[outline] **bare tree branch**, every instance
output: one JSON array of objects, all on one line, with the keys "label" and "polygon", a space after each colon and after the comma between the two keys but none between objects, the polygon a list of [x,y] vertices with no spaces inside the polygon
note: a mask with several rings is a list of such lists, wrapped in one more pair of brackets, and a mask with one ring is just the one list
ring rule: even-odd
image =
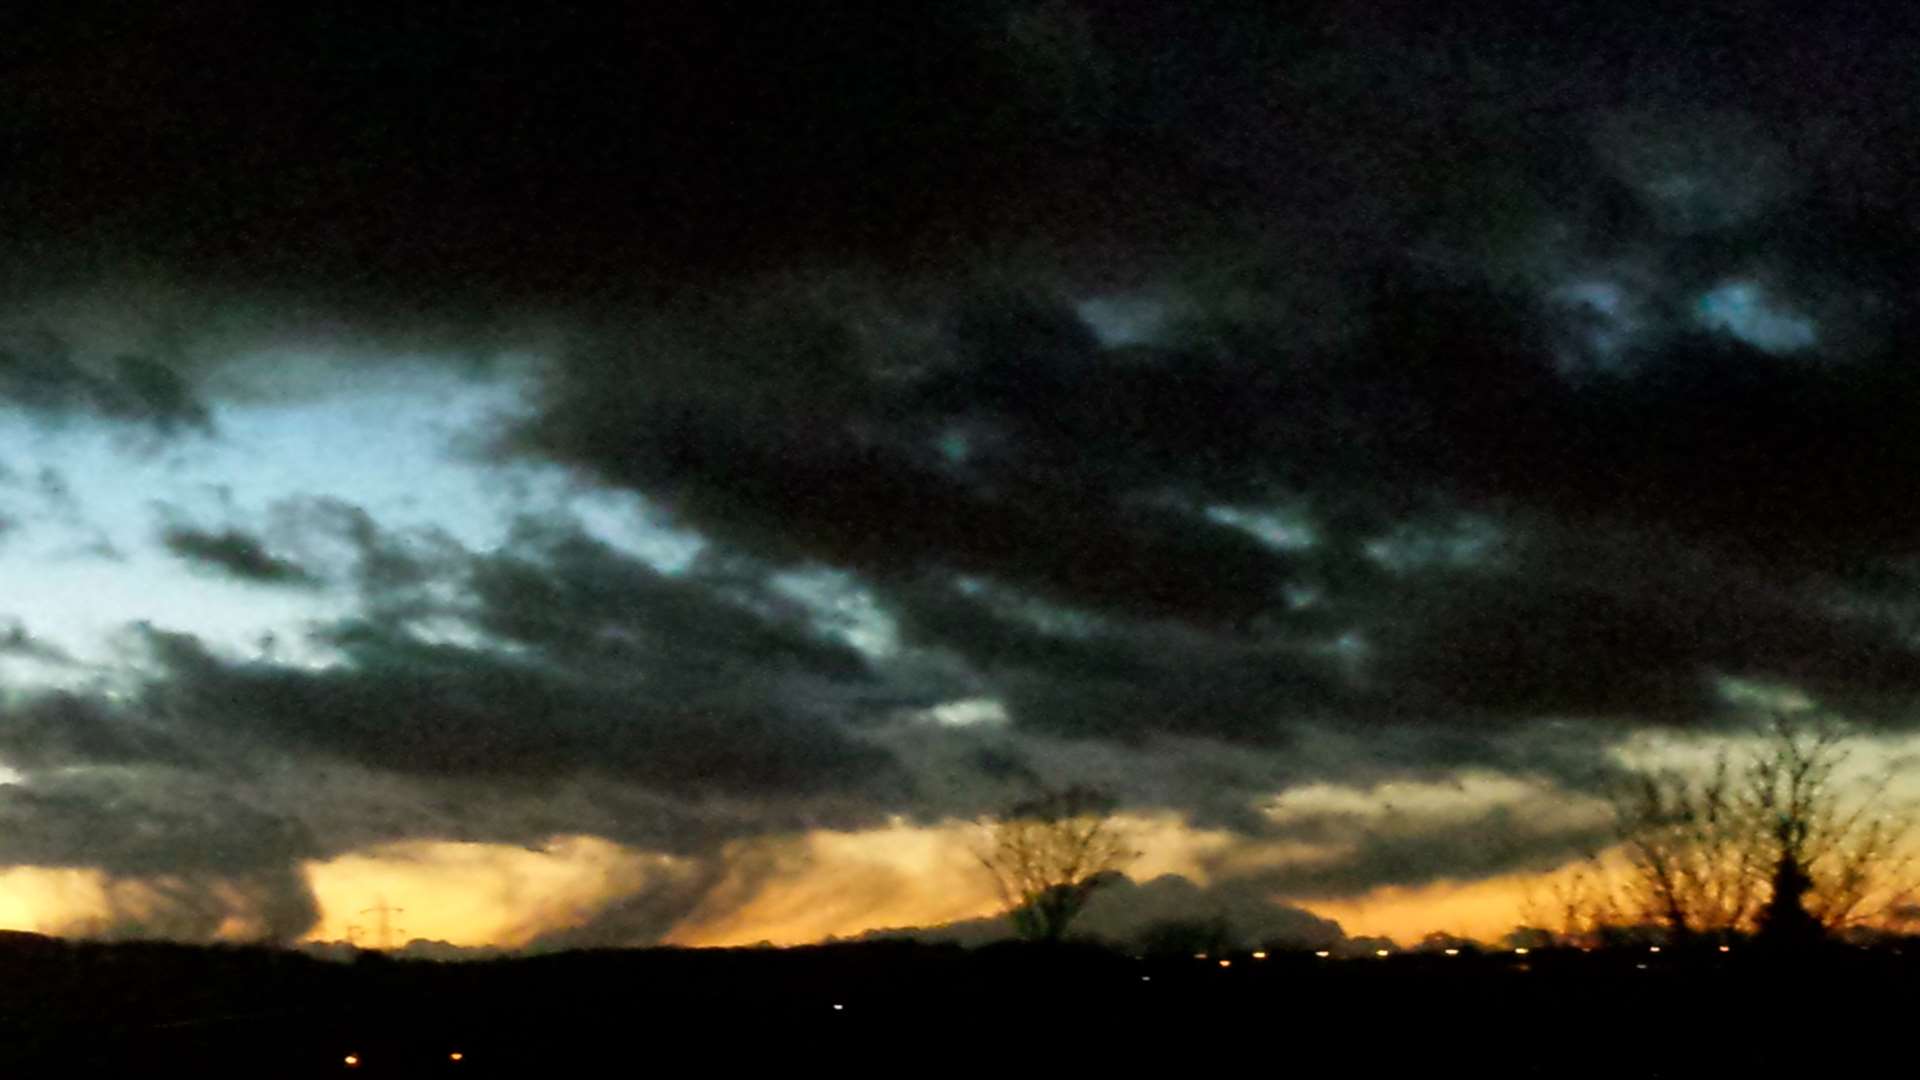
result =
[{"label": "bare tree branch", "polygon": [[1611,881],[1596,852],[1560,892],[1562,932],[1586,935],[1607,925],[1658,926],[1675,942],[1732,934],[1757,934],[1777,940],[1807,939],[1889,915],[1916,894],[1911,851],[1912,817],[1886,805],[1888,781],[1843,783],[1838,772],[1849,759],[1849,730],[1831,718],[1778,714],[1764,724],[1762,746],[1736,768],[1724,752],[1703,779],[1671,770],[1646,770],[1628,779],[1612,793],[1616,838],[1627,865],[1623,881]]},{"label": "bare tree branch", "polygon": [[974,855],[990,873],[1023,939],[1052,942],[1062,939],[1071,920],[1082,910],[1092,894],[1138,854],[1112,820],[1112,801],[1092,788],[1073,787],[1022,802],[984,823],[984,844]]}]

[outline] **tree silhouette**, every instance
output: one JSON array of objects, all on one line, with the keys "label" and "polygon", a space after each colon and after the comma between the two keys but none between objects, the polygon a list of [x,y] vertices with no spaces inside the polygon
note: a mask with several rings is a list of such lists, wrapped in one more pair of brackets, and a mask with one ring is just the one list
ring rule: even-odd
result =
[{"label": "tree silhouette", "polygon": [[1843,781],[1836,773],[1849,758],[1847,727],[1828,718],[1776,714],[1762,728],[1760,746],[1737,763],[1723,751],[1703,778],[1668,769],[1637,772],[1612,792],[1615,836],[1626,869],[1611,872],[1598,854],[1571,876],[1558,895],[1564,932],[1595,933],[1624,926],[1658,926],[1675,944],[1745,933],[1778,945],[1805,944],[1849,926],[1893,913],[1914,891],[1910,855],[1903,850],[1913,822],[1886,805],[1886,781]]},{"label": "tree silhouette", "polygon": [[1112,819],[1113,801],[1094,789],[1078,786],[1022,801],[985,823],[986,843],[975,855],[991,874],[1010,911],[1017,934],[1024,940],[1050,943],[1062,940],[1071,921],[1081,912],[1096,889],[1118,878],[1118,871],[1136,855]]}]

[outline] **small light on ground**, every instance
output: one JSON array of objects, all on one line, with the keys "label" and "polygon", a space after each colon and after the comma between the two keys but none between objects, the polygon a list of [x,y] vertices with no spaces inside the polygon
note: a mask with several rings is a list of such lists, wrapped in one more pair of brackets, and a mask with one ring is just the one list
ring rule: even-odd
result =
[{"label": "small light on ground", "polygon": [[1316,957],[1323,958],[1327,958],[1331,956],[1330,950],[1320,950],[1315,953]]},{"label": "small light on ground", "polygon": [[1636,964],[1636,969],[1641,970],[1648,970],[1648,965],[1644,963]]},{"label": "small light on ground", "polygon": [[462,1061],[464,1058],[464,1054],[460,1052],[456,1051],[449,1054],[449,1060],[456,1063]]},{"label": "small light on ground", "polygon": [[356,1054],[349,1054],[344,1057],[343,1062],[347,1067],[352,1068],[360,1065],[361,1060]]},{"label": "small light on ground", "polygon": [[1268,954],[1264,951],[1256,951],[1251,954],[1252,958],[1256,960],[1262,960],[1266,959]]},{"label": "small light on ground", "polygon": [[1231,967],[1231,961],[1227,959],[1222,959],[1218,961],[1218,966],[1223,969]]},{"label": "small light on ground", "polygon": [[1460,950],[1457,948],[1448,948],[1444,950],[1445,955],[1452,957],[1460,955]]},{"label": "small light on ground", "polygon": [[1390,950],[1386,949],[1378,949],[1375,953],[1376,957],[1384,958],[1390,956]]},{"label": "small light on ground", "polygon": [[1209,955],[1205,952],[1202,952],[1194,954],[1194,959],[1199,960],[1205,960],[1209,959]]},{"label": "small light on ground", "polygon": [[1145,982],[1151,982],[1151,976],[1144,975],[1140,977],[1140,981]]},{"label": "small light on ground", "polygon": [[831,1006],[834,1011],[844,1011],[845,1006],[842,1004],[836,1003]]},{"label": "small light on ground", "polygon": [[1718,947],[1718,951],[1721,953],[1730,953],[1732,947],[1723,944]]},{"label": "small light on ground", "polygon": [[1661,947],[1656,945],[1657,946],[1650,946],[1648,952],[1656,954],[1661,952]]},{"label": "small light on ground", "polygon": [[1516,955],[1524,956],[1529,954],[1530,949],[1526,947],[1517,947],[1513,950]]}]

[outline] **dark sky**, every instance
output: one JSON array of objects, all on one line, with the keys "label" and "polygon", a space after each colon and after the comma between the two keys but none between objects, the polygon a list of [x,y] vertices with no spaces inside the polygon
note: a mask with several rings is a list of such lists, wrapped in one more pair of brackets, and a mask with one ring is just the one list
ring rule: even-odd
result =
[{"label": "dark sky", "polygon": [[[1886,734],[1879,761],[1900,761],[1917,691],[1915,269],[1916,38],[1898,6],[1814,15],[1758,2],[1576,12],[1573,5],[954,3],[549,5],[517,17],[421,2],[365,14],[216,2],[1,15],[0,575],[0,874],[0,923],[102,933],[324,940],[388,896],[441,895],[414,930],[465,945],[795,939],[981,916],[992,904],[965,872],[962,823],[1038,784],[1103,783],[1149,839],[1135,913],[1210,903],[1252,926],[1319,926],[1302,906],[1362,930],[1481,929],[1511,915],[1516,886],[1594,841],[1591,793],[1634,749],[1728,730],[1753,703],[1812,702]],[[1427,891],[1433,916],[1353,905],[1387,886]]]}]

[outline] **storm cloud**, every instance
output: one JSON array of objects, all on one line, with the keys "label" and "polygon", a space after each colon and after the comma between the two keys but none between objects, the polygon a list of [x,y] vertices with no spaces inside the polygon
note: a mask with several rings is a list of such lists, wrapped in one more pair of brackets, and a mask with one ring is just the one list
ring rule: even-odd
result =
[{"label": "storm cloud", "polygon": [[124,884],[104,932],[299,937],[317,917],[301,865],[406,840],[528,845],[580,833],[687,860],[565,925],[528,930],[543,946],[652,941],[812,868],[794,837],[901,822],[928,829],[990,811],[1034,786],[1085,779],[1249,850],[1286,840],[1325,846],[1314,861],[1129,887],[1140,912],[1202,905],[1327,930],[1275,901],[1537,870],[1593,840],[1578,822],[1534,833],[1510,801],[1379,830],[1347,820],[1289,834],[1261,809],[1286,791],[1494,773],[1575,797],[1602,782],[1636,731],[1715,731],[1734,718],[1729,684],[1776,686],[1891,735],[1912,730],[1920,661],[1915,585],[1920,388],[1904,350],[1920,324],[1908,164],[1920,143],[1906,37],[1837,11],[1789,24],[1678,11],[1631,21],[1523,5],[1483,18],[1334,1],[1267,11],[969,0],[927,14],[874,5],[799,5],[745,32],[697,4],[509,20],[264,16],[190,4],[97,27],[48,19],[2,128],[24,149],[0,196],[23,235],[0,263],[0,553],[22,599],[0,625],[0,864],[92,868]]}]

